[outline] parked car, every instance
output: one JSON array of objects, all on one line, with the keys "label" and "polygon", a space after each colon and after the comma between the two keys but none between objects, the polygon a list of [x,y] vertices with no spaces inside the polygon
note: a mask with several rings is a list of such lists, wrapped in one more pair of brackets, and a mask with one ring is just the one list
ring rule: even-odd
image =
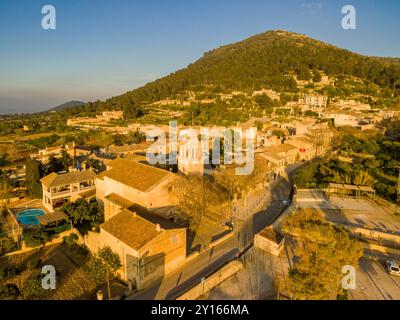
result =
[{"label": "parked car", "polygon": [[391,260],[387,260],[386,263],[387,270],[390,274],[395,275],[396,275],[400,276],[400,268],[398,264],[395,261]]}]

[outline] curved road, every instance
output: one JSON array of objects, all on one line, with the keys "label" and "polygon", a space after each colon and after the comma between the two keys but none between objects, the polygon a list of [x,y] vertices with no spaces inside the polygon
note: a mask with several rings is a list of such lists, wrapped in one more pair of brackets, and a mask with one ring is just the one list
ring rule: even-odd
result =
[{"label": "curved road", "polygon": [[[161,282],[151,287],[128,296],[126,300],[157,300],[174,299],[201,281],[201,278],[210,275],[226,263],[236,258],[237,255],[241,253],[252,244],[254,234],[258,233],[267,226],[272,224],[275,219],[278,218],[285,206],[284,200],[289,200],[292,183],[286,179],[280,178],[271,186],[271,199],[268,204],[266,210],[260,211],[243,218],[235,217],[235,226],[232,237],[211,249],[204,252],[196,258],[176,271],[163,278]],[[287,171],[290,178],[294,172],[301,164],[288,166]],[[251,201],[251,195],[248,200],[249,206]],[[242,213],[242,210],[236,210]]]}]

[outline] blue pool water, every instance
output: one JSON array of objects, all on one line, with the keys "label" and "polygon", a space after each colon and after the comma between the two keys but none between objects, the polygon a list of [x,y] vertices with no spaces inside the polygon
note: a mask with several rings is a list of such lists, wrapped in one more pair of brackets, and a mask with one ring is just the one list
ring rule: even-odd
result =
[{"label": "blue pool water", "polygon": [[39,223],[38,219],[35,217],[44,215],[44,211],[40,209],[30,209],[17,213],[16,218],[17,216],[17,221],[23,225],[38,225]]}]

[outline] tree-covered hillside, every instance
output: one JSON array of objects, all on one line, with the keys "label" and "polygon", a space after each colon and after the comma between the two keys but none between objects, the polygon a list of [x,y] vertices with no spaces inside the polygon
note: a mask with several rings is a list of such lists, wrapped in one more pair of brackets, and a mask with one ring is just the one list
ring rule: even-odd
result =
[{"label": "tree-covered hillside", "polygon": [[306,36],[285,31],[271,31],[248,38],[240,42],[224,46],[206,53],[203,57],[186,68],[127,93],[95,104],[96,109],[123,109],[128,116],[140,115],[140,107],[146,104],[163,99],[174,97],[178,94],[189,90],[197,92],[217,92],[248,91],[268,88],[281,92],[296,92],[298,88],[296,80],[313,80],[318,83],[323,73],[331,78],[339,77],[343,82],[343,77],[349,77],[363,80],[366,90],[373,86],[375,92],[377,87],[383,90],[386,96],[399,96],[400,90],[400,66],[396,63],[371,57],[363,56],[310,38]]}]

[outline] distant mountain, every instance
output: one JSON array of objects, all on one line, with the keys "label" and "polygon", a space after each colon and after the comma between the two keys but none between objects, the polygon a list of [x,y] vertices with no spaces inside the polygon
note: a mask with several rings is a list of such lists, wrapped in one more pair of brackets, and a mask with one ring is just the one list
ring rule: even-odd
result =
[{"label": "distant mountain", "polygon": [[58,111],[62,111],[69,108],[81,106],[85,105],[85,102],[79,101],[71,101],[67,102],[52,108],[46,111],[47,112]]}]

